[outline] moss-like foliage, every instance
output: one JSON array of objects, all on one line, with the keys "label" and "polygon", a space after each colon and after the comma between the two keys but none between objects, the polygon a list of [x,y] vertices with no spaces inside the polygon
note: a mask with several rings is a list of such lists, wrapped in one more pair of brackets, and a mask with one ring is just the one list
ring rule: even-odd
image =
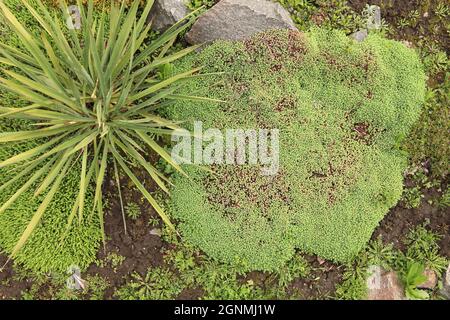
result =
[{"label": "moss-like foliage", "polygon": [[[52,204],[44,215],[40,224],[27,242],[25,246],[15,257],[15,262],[20,263],[26,268],[38,272],[45,272],[56,271],[65,272],[69,266],[76,265],[83,269],[87,268],[95,259],[101,238],[98,218],[96,214],[90,214],[91,210],[86,210],[86,216],[81,224],[75,219],[64,241],[61,242],[73,204],[78,194],[78,188],[80,179],[77,173],[81,170],[70,170]],[[44,196],[34,197],[33,193],[37,185],[16,200],[13,206],[0,215],[0,251],[9,254],[19,239],[42,200]],[[13,9],[18,18],[32,32],[39,35],[42,31],[27,8],[17,0],[5,0],[6,4]],[[0,161],[7,159],[32,147],[28,142],[19,144],[0,145]],[[2,43],[14,47],[21,47],[18,36],[7,27],[4,22],[0,20],[0,35]],[[8,107],[22,107],[28,105],[26,101],[21,101],[18,97],[0,88],[0,105]],[[30,125],[23,121],[4,119],[0,119],[0,132],[24,130],[30,130]],[[23,185],[24,181],[18,181],[7,190],[0,191],[0,204],[8,200],[18,187]],[[14,176],[10,168],[0,170],[0,186]],[[86,199],[88,207],[92,207],[93,193],[91,189]],[[31,5],[36,5],[35,1],[30,1]],[[81,166],[81,159],[77,165]]]},{"label": "moss-like foliage", "polygon": [[[24,247],[17,255],[14,260],[28,269],[38,272],[49,272],[53,271],[66,272],[69,266],[76,265],[83,269],[87,268],[95,259],[101,238],[98,216],[90,209],[86,211],[86,215],[81,223],[75,218],[65,238],[64,235],[73,204],[78,194],[78,188],[80,179],[77,170],[71,170],[61,186],[52,204],[44,215],[39,225]],[[20,196],[12,206],[0,215],[0,247],[7,255],[13,249],[45,195],[34,197],[33,193],[37,186]],[[19,144],[3,146],[0,149],[0,161],[4,160],[17,153],[28,149],[31,145]],[[8,120],[0,120],[0,131],[23,130],[27,128],[27,124]],[[0,193],[0,203],[7,201],[14,193],[17,188],[13,186]],[[8,180],[13,176],[9,170],[0,170],[0,185]],[[86,198],[88,204],[87,208],[92,208],[93,194],[91,189]],[[17,181],[17,185],[22,185],[25,181]],[[81,166],[81,160],[77,165]]]},{"label": "moss-like foliage", "polygon": [[336,261],[346,261],[356,255],[368,241],[375,227],[391,207],[395,205],[402,193],[402,173],[406,164],[405,156],[398,151],[398,145],[419,115],[421,105],[424,99],[425,77],[420,61],[414,52],[397,42],[371,35],[362,43],[356,43],[340,32],[317,29],[305,34],[292,31],[274,31],[260,34],[243,42],[218,42],[205,49],[199,54],[190,56],[177,66],[181,70],[203,65],[205,72],[225,72],[225,74],[200,78],[188,86],[186,93],[225,100],[227,103],[205,102],[180,103],[168,109],[170,117],[191,121],[203,121],[203,128],[236,129],[276,128],[280,130],[280,170],[276,176],[262,176],[258,166],[213,165],[214,175],[190,165],[187,169],[191,180],[176,175],[170,204],[173,217],[179,220],[179,229],[184,239],[198,246],[208,254],[224,261],[239,261],[248,264],[249,269],[272,270],[278,268],[291,258],[296,248]]}]

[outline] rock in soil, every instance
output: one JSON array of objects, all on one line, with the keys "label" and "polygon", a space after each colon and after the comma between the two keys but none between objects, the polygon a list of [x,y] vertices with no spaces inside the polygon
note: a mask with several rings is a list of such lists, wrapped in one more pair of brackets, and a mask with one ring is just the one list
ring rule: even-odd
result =
[{"label": "rock in soil", "polygon": [[162,230],[159,228],[155,228],[151,230],[150,233],[152,235],[154,235],[160,237],[162,236]]},{"label": "rock in soil", "polygon": [[317,257],[317,260],[320,266],[321,265],[325,263],[327,261],[319,257]]},{"label": "rock in soil", "polygon": [[424,272],[425,277],[426,275],[427,281],[417,286],[420,289],[426,289],[433,290],[436,286],[438,282],[438,278],[436,272],[427,268]]},{"label": "rock in soil", "polygon": [[391,271],[384,270],[381,266],[370,266],[369,269],[370,276],[367,280],[368,294],[367,300],[405,300],[403,285],[395,272]]},{"label": "rock in soil", "polygon": [[443,283],[443,287],[441,291],[441,292],[446,298],[450,300],[450,263],[444,275]]},{"label": "rock in soil", "polygon": [[186,40],[191,44],[198,44],[212,42],[219,39],[228,40],[239,40],[247,38],[254,34],[265,30],[274,29],[296,29],[296,28],[288,12],[278,3],[266,0],[222,0],[214,6],[197,20],[186,36]]},{"label": "rock in soil", "polygon": [[361,42],[367,38],[368,34],[368,33],[367,29],[362,29],[350,35],[350,37],[357,41],[357,42]]},{"label": "rock in soil", "polygon": [[375,5],[369,5],[367,9],[368,18],[367,21],[367,27],[369,30],[376,29],[380,29],[382,25],[381,14],[381,10],[379,6]]},{"label": "rock in soil", "polygon": [[162,32],[166,30],[171,26],[179,21],[187,15],[190,11],[187,6],[186,3],[187,0],[155,0],[155,1],[151,10],[148,18],[148,22],[153,20],[152,25],[152,29]]}]

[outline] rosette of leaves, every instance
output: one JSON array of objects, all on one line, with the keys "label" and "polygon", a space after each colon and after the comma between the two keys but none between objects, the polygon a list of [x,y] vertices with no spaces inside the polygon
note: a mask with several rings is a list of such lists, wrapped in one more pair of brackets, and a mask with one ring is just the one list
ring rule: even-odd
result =
[{"label": "rosette of leaves", "polygon": [[[38,38],[17,20],[14,13],[0,0],[0,16],[20,38],[23,51],[0,42],[1,87],[18,95],[21,99],[29,102],[28,106],[15,108],[0,106],[0,117],[26,120],[36,129],[32,130],[0,133],[0,144],[9,144],[35,142],[32,147],[1,162],[1,170],[11,169],[11,178],[0,186],[0,192],[16,185],[18,181],[25,181],[7,201],[0,204],[0,214],[9,208],[23,193],[33,188],[35,196],[42,195],[43,200],[10,254],[11,258],[23,247],[54,199],[55,194],[69,171],[79,167],[79,193],[73,204],[67,227],[67,231],[76,219],[82,222],[85,209],[85,196],[90,185],[94,186],[95,192],[93,208],[99,215],[104,240],[102,187],[109,165],[114,170],[120,198],[119,167],[128,176],[165,222],[173,229],[169,218],[133,172],[129,162],[137,163],[156,183],[162,190],[167,191],[167,178],[144,158],[145,148],[152,150],[175,168],[181,170],[166,151],[156,142],[155,137],[171,133],[177,128],[177,124],[157,116],[157,110],[178,99],[198,98],[176,95],[177,90],[190,78],[197,77],[198,68],[162,78],[157,72],[164,66],[197,49],[192,47],[177,52],[169,51],[177,36],[188,28],[193,21],[193,13],[170,28],[156,39],[146,42],[150,27],[146,19],[154,1],[148,1],[138,18],[139,1],[135,1],[129,9],[123,2],[120,7],[112,3],[109,11],[105,10],[100,14],[94,14],[93,1],[89,0],[86,7],[78,0],[82,25],[80,30],[68,28],[61,23],[61,16],[53,16],[39,0],[35,1],[40,8],[39,12],[26,1],[22,0],[23,5],[27,7],[43,30]],[[66,3],[60,1],[63,20],[70,19]]]},{"label": "rosette of leaves", "polygon": [[404,279],[405,285],[405,293],[407,298],[412,300],[423,299],[429,299],[429,294],[424,290],[419,289],[418,286],[426,282],[428,278],[424,275],[425,267],[418,263],[413,262],[409,264],[407,269],[407,273]]}]

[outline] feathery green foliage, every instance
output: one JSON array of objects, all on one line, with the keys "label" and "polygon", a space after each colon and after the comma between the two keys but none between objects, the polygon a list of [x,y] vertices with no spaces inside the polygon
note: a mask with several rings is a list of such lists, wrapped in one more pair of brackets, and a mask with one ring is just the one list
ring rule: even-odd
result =
[{"label": "feathery green foliage", "polygon": [[179,228],[184,238],[202,249],[209,255],[223,261],[232,262],[238,259],[247,263],[250,269],[275,270],[291,258],[296,248],[336,261],[348,261],[364,247],[378,223],[402,195],[402,175],[407,159],[398,149],[398,145],[419,115],[424,98],[425,77],[417,54],[400,43],[384,39],[377,35],[371,35],[362,43],[356,43],[340,32],[315,29],[306,34],[283,31],[262,33],[244,42],[217,42],[198,55],[186,57],[177,66],[181,72],[198,65],[204,65],[207,72],[226,72],[225,76],[194,81],[186,88],[188,92],[228,101],[222,104],[208,102],[177,104],[169,110],[169,117],[190,121],[203,121],[203,128],[280,128],[280,170],[276,176],[261,176],[258,166],[214,165],[212,174],[190,166],[185,168],[192,181],[179,175],[175,180],[170,204],[173,217],[180,220]]},{"label": "feathery green foliage", "polygon": [[[87,268],[94,260],[101,240],[100,226],[97,214],[91,214],[90,209],[81,223],[75,223],[66,236],[64,235],[72,204],[78,195],[79,177],[78,170],[82,167],[79,160],[69,173],[56,194],[54,200],[48,209],[48,214],[45,215],[26,245],[15,257],[15,262],[22,264],[25,268],[38,272],[65,272],[69,266],[76,265],[83,269]],[[34,197],[32,191],[27,191],[22,194],[13,205],[0,215],[0,247],[7,252],[11,252],[42,200],[42,196]],[[28,142],[18,145],[9,145],[0,147],[0,162],[15,154],[36,146],[36,142]],[[17,120],[5,119],[0,119],[0,131],[21,130],[29,127]],[[0,193],[0,203],[4,203],[14,193],[15,187],[19,187],[27,181],[23,177],[11,187]],[[93,187],[87,189],[86,200],[86,207],[91,209],[93,202]],[[12,177],[6,170],[0,170],[0,181],[6,181]]]}]

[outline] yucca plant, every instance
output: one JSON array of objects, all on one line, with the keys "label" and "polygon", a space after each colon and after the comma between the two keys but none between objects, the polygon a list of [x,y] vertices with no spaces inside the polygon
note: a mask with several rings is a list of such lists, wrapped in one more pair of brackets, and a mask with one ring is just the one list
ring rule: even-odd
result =
[{"label": "yucca plant", "polygon": [[19,181],[26,181],[0,208],[0,214],[10,207],[18,197],[30,188],[35,188],[35,195],[43,195],[43,200],[11,253],[11,258],[22,248],[46,211],[66,174],[76,162],[81,162],[79,191],[68,220],[68,229],[75,219],[82,221],[85,208],[85,195],[90,185],[95,186],[94,208],[99,214],[104,239],[103,223],[102,186],[109,165],[113,170],[120,197],[119,167],[123,170],[170,228],[175,229],[167,215],[133,172],[129,162],[137,163],[146,171],[162,190],[168,191],[166,184],[170,181],[144,158],[145,150],[150,148],[176,169],[182,170],[155,140],[156,136],[170,134],[177,128],[177,124],[156,115],[157,110],[175,99],[198,99],[202,98],[177,95],[177,89],[192,77],[199,77],[199,68],[178,74],[162,77],[158,70],[198,48],[192,47],[173,53],[168,53],[177,36],[192,24],[195,12],[170,28],[155,40],[146,43],[150,28],[147,19],[153,1],[148,1],[138,18],[139,1],[135,1],[131,7],[113,5],[99,14],[95,14],[92,0],[88,1],[87,8],[78,0],[83,28],[77,31],[62,24],[69,17],[66,2],[60,1],[62,14],[54,17],[39,0],[34,1],[40,6],[39,12],[26,1],[22,1],[42,28],[42,34],[36,37],[21,24],[4,2],[0,0],[0,15],[20,38],[23,45],[23,51],[0,43],[0,63],[5,77],[0,77],[0,85],[29,102],[29,106],[17,108],[0,106],[0,117],[26,119],[35,127],[29,131],[0,133],[0,143],[14,143],[32,140],[39,142],[38,146],[16,155],[0,163],[0,170],[10,167],[14,173],[13,178],[0,185],[0,192],[15,185]]}]

